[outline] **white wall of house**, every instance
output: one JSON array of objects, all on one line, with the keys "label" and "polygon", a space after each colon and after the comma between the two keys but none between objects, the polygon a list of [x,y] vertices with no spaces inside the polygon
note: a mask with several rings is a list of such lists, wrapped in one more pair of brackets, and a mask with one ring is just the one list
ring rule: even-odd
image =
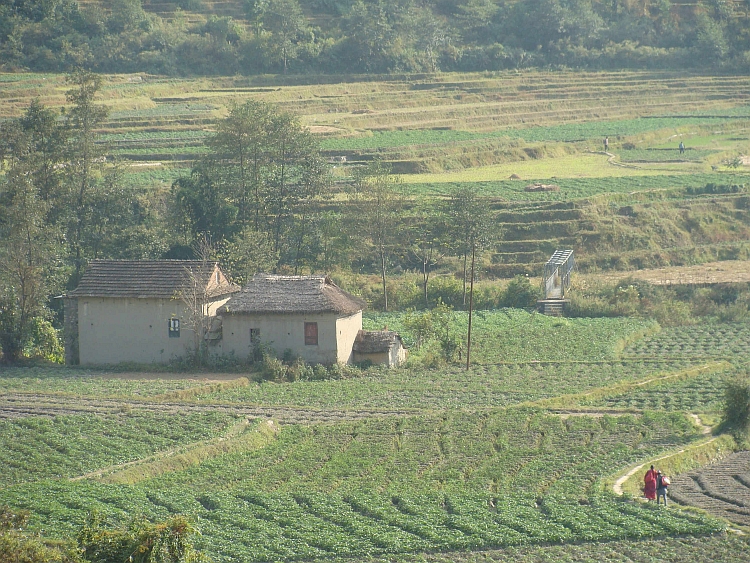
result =
[{"label": "white wall of house", "polygon": [[[344,363],[349,361],[354,340],[361,327],[361,312],[340,319],[335,313],[319,314],[224,314],[222,322],[222,341],[218,344],[216,352],[225,355],[234,354],[237,358],[246,359],[252,352],[250,329],[260,330],[260,340],[262,344],[274,350],[280,356],[287,348],[309,363],[333,364],[337,362]],[[317,323],[318,345],[313,345],[305,343],[305,323]]]},{"label": "white wall of house", "polygon": [[353,362],[353,345],[358,333],[362,328],[362,312],[360,311],[347,317],[338,318],[336,323],[337,333],[337,338],[338,362],[344,364]]},{"label": "white wall of house", "polygon": [[[79,353],[80,364],[115,364],[123,362],[150,363],[165,363],[185,355],[193,349],[195,344],[194,335],[189,326],[189,316],[182,301],[171,299],[155,299],[82,297],[78,299]],[[179,337],[170,336],[169,325],[172,318],[180,319]],[[207,311],[212,314],[229,299],[225,298],[208,306]]]}]

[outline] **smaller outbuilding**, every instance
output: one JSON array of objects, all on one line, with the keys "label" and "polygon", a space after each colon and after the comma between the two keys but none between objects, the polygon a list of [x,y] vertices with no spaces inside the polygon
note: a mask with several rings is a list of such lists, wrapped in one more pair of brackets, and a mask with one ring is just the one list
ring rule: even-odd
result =
[{"label": "smaller outbuilding", "polygon": [[353,351],[353,359],[354,363],[359,363],[369,361],[373,364],[382,364],[392,368],[400,365],[406,360],[407,350],[399,334],[393,331],[384,330],[380,331],[368,331],[360,330],[354,342]]}]

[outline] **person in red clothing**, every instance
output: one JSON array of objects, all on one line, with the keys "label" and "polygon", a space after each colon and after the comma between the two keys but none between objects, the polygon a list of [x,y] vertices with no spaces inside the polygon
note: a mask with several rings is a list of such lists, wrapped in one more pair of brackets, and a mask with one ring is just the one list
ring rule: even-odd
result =
[{"label": "person in red clothing", "polygon": [[648,470],[644,478],[644,493],[645,497],[649,500],[656,500],[657,474],[652,464],[649,471]]}]

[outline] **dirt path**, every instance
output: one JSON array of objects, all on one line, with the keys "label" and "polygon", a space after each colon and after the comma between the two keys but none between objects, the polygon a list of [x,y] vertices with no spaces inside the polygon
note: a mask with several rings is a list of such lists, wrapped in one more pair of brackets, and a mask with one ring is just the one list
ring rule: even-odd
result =
[{"label": "dirt path", "polygon": [[414,410],[362,409],[318,409],[306,407],[282,406],[266,406],[239,404],[198,404],[186,402],[163,402],[104,399],[87,399],[39,394],[19,394],[0,395],[0,419],[30,416],[53,416],[73,414],[112,414],[128,412],[132,410],[167,413],[204,412],[224,412],[252,418],[272,419],[291,424],[338,422],[368,418],[410,416],[418,413]]},{"label": "dirt path", "polygon": [[[615,494],[619,495],[623,494],[622,486],[628,479],[638,472],[643,470],[644,467],[649,464],[655,464],[662,460],[685,452],[700,446],[704,446],[715,441],[719,437],[714,437],[707,441],[701,441],[700,443],[689,446],[676,452],[672,452],[668,454],[641,464],[633,468],[627,473],[616,480],[613,486],[613,490]],[[704,424],[698,415],[689,412],[689,415],[701,429],[701,432],[703,436],[710,434],[712,428]]]},{"label": "dirt path", "polygon": [[[211,439],[189,444],[185,444],[178,447],[163,451],[158,452],[144,458],[100,468],[94,471],[74,477],[70,478],[71,481],[77,481],[91,478],[98,477],[124,469],[138,465],[155,462],[174,455],[178,453],[184,454],[196,449],[205,447],[209,445],[229,440],[245,431],[249,425],[249,419],[245,419],[240,422],[229,427],[225,433],[221,436]],[[269,420],[268,423],[273,425],[273,422]]]}]

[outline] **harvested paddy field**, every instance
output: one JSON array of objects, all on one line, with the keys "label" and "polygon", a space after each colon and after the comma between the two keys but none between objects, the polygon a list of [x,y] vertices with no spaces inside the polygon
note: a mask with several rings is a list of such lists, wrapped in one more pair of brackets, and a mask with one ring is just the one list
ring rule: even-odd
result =
[{"label": "harvested paddy field", "polygon": [[709,513],[719,516],[739,525],[750,526],[750,452],[746,451],[733,454],[714,464],[690,472],[675,479],[671,495],[675,501],[704,509]]},{"label": "harvested paddy field", "polygon": [[750,283],[750,261],[738,260],[726,260],[728,261],[713,262],[697,265],[677,266],[661,268],[640,270],[628,272],[611,272],[604,274],[588,274],[585,279],[589,280],[607,282],[614,282],[631,277],[657,285],[688,285],[744,283]]}]

